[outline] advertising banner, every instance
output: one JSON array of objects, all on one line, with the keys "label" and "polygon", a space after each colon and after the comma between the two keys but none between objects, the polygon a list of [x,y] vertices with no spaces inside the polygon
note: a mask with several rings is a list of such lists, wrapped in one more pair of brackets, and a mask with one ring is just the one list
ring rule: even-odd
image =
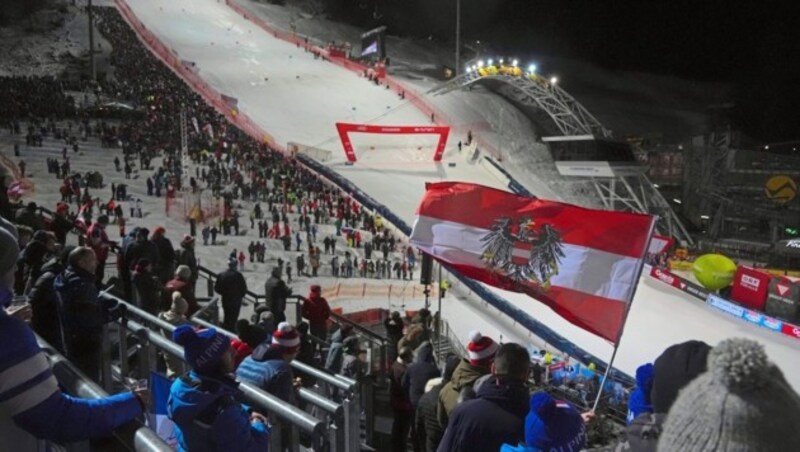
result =
[{"label": "advertising banner", "polygon": [[765,311],[767,315],[773,316],[792,323],[796,323],[800,322],[800,285],[796,278],[784,277],[774,277],[769,285],[769,291],[765,307]]},{"label": "advertising banner", "polygon": [[707,300],[707,304],[719,310],[729,314],[735,317],[742,318],[744,315],[746,310],[745,309],[714,294],[709,294]]},{"label": "advertising banner", "polygon": [[734,276],[731,294],[731,299],[751,309],[763,311],[765,306],[769,290],[769,285],[772,278],[770,275],[747,266],[739,266]]},{"label": "advertising banner", "polygon": [[650,276],[685,292],[702,300],[706,300],[709,294],[707,290],[696,284],[678,276],[663,268],[653,267],[650,272]]},{"label": "advertising banner", "polygon": [[792,337],[796,339],[800,339],[800,327],[786,323],[784,323],[782,327],[782,332],[786,335]]}]

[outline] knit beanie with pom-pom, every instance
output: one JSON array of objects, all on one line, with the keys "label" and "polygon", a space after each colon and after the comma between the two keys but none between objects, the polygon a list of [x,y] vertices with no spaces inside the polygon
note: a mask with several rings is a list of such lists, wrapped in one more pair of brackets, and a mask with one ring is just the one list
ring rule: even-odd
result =
[{"label": "knit beanie with pom-pom", "polygon": [[217,333],[215,329],[194,330],[190,325],[180,325],[172,333],[173,341],[184,347],[184,357],[187,363],[196,371],[200,373],[212,373],[218,368],[225,353],[230,347],[230,342],[228,338],[221,334]]},{"label": "knit beanie with pom-pom", "polygon": [[300,345],[300,335],[296,328],[287,322],[281,322],[273,334],[272,339],[272,345],[278,347],[286,354],[296,353],[299,349]]},{"label": "knit beanie with pom-pom", "polygon": [[781,372],[767,357],[762,345],[749,339],[736,338],[723,341],[710,351],[708,358],[708,370],[696,378],[683,389],[669,411],[658,444],[658,452],[753,451],[777,451],[800,450],[800,397],[789,385]]},{"label": "knit beanie with pom-pom", "polygon": [[497,343],[487,336],[483,336],[479,331],[475,330],[469,333],[469,341],[467,345],[468,361],[474,366],[489,366],[493,360],[498,348]]}]

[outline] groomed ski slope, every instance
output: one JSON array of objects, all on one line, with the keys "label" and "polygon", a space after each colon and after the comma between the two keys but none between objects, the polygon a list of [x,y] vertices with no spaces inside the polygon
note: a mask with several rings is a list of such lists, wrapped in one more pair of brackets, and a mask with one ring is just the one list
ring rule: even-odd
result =
[{"label": "groomed ski slope", "polygon": [[[140,20],[183,59],[196,62],[201,77],[220,92],[238,98],[239,108],[281,143],[296,142],[333,151],[334,160],[328,164],[408,222],[412,223],[414,210],[423,193],[425,182],[435,180],[459,180],[498,186],[497,179],[480,167],[467,164],[452,146],[460,137],[452,138],[444,160],[458,163],[455,168],[426,162],[432,140],[428,137],[408,138],[407,150],[399,150],[397,138],[354,138],[360,161],[353,166],[344,166],[334,125],[337,121],[400,125],[425,125],[430,119],[392,92],[369,83],[348,70],[312,57],[301,49],[270,36],[216,0],[134,0],[129,4]],[[645,276],[639,284],[615,366],[631,376],[639,364],[653,360],[669,345],[689,339],[701,339],[713,345],[725,338],[736,336],[750,337],[764,344],[771,359],[778,363],[794,388],[800,391],[800,342],[740,321],[713,310],[687,295]],[[528,335],[507,318],[497,318],[494,310],[451,301],[443,309],[443,315],[461,338],[474,327],[497,337],[502,333],[505,341],[525,341]],[[569,324],[547,308],[525,296],[493,289],[509,301],[589,352],[607,360],[613,350],[608,343]]]}]

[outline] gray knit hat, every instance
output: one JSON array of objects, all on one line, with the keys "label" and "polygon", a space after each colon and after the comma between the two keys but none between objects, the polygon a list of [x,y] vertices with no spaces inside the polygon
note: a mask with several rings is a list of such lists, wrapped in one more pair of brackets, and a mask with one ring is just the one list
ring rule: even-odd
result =
[{"label": "gray knit hat", "polygon": [[768,360],[762,345],[749,339],[736,338],[723,341],[710,352],[708,358],[708,371],[696,378],[683,389],[668,413],[658,444],[658,452],[755,451],[777,451],[800,450],[800,398],[787,383],[780,370]]}]

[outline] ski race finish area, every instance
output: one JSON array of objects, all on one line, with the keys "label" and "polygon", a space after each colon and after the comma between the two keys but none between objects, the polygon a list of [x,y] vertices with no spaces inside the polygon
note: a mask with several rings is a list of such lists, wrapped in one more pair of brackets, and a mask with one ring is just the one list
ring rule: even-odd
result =
[{"label": "ski race finish area", "polygon": [[439,138],[433,160],[437,162],[441,161],[446,146],[450,128],[446,126],[383,126],[364,124],[337,123],[336,126],[340,138],[348,161],[353,162],[357,160],[350,136],[350,133],[387,134],[438,134]]}]

